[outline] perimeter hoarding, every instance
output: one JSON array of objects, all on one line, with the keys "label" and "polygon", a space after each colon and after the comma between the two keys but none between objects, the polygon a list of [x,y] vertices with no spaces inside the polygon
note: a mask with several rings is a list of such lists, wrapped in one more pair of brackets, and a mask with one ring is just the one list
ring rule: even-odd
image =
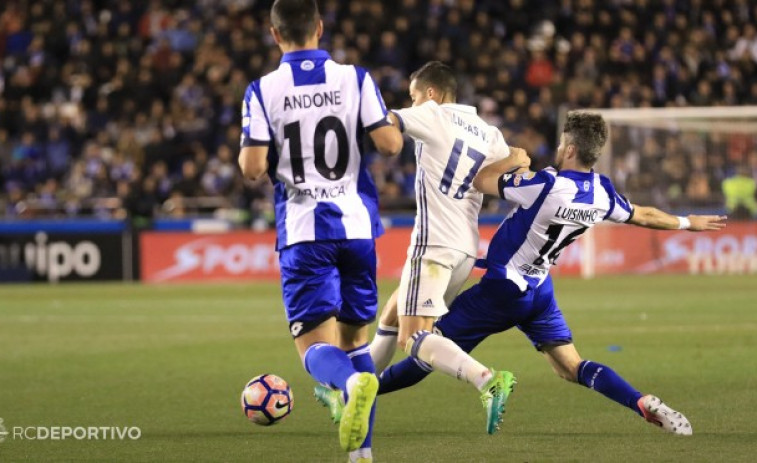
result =
[{"label": "perimeter hoarding", "polygon": [[0,281],[44,281],[49,282],[115,280],[131,279],[131,264],[125,265],[129,258],[122,233],[48,233],[42,231],[32,234],[0,234]]},{"label": "perimeter hoarding", "polygon": [[[757,273],[757,223],[730,223],[725,230],[718,232],[694,233],[683,231],[663,232],[622,225],[601,225],[595,228],[593,237],[589,240],[582,238],[562,252],[553,273],[560,275],[580,275],[587,251],[583,246],[592,246],[595,274],[698,273],[732,274],[737,273]],[[274,250],[275,232],[256,233],[245,231],[216,234],[204,234],[161,232],[145,232],[140,236],[141,273],[143,281],[150,282],[246,281],[278,279],[278,258]],[[393,228],[377,241],[378,278],[399,278],[405,259],[411,228]],[[485,250],[496,229],[492,226],[483,226],[481,230],[481,251]]]}]

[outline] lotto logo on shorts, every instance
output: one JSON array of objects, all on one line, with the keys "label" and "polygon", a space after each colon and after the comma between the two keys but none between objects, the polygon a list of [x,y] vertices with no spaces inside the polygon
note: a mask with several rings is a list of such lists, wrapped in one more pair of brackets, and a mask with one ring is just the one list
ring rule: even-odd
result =
[{"label": "lotto logo on shorts", "polygon": [[296,322],[291,325],[290,330],[292,336],[296,337],[299,335],[303,328],[303,323],[301,322]]}]

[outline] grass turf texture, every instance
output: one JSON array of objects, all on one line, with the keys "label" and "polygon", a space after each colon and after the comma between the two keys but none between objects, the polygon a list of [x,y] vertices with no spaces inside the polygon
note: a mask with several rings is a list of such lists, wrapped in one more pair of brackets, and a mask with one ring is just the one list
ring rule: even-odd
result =
[{"label": "grass turf texture", "polygon": [[[313,383],[301,367],[287,329],[276,284],[165,286],[73,285],[0,287],[0,416],[9,432],[15,426],[139,426],[142,432],[141,440],[67,441],[5,439],[0,445],[0,461],[182,461],[345,462],[347,457],[339,448],[336,428],[312,397]],[[558,297],[583,357],[610,365],[642,391],[655,393],[691,419],[695,436],[686,439],[655,429],[630,411],[587,389],[559,380],[518,330],[488,339],[474,353],[485,364],[514,371],[519,379],[501,431],[492,437],[485,434],[485,413],[473,388],[437,373],[414,388],[381,397],[374,443],[374,457],[383,462],[538,461],[754,461],[754,444],[757,440],[757,279],[753,277],[721,277],[655,276],[556,281]],[[290,382],[296,399],[293,414],[281,423],[268,428],[252,425],[243,417],[238,400],[242,386],[259,373],[276,373]],[[381,283],[382,303],[396,282]]]}]

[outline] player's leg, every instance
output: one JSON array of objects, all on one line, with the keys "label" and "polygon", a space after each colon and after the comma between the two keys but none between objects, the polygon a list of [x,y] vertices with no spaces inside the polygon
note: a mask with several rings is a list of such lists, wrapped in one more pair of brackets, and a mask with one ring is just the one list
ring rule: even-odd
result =
[{"label": "player's leg", "polygon": [[[507,399],[515,383],[515,379],[511,372],[493,370],[480,363],[451,340],[428,330],[426,317],[446,314],[444,295],[452,277],[452,269],[463,268],[466,277],[474,261],[464,254],[445,248],[430,248],[427,256],[422,259],[423,266],[415,273],[420,277],[417,284],[409,286],[415,288],[416,296],[411,295],[404,301],[400,298],[399,305],[405,303],[405,308],[400,313],[400,327],[399,342],[405,341],[404,350],[414,358],[422,369],[440,371],[448,375],[472,384],[481,394],[481,398],[487,412],[487,432],[494,433],[498,428],[501,421]],[[460,297],[467,301],[472,293],[464,294]],[[447,266],[439,266],[441,262],[451,263]],[[477,305],[476,301],[471,301],[471,305]],[[444,281],[443,287],[437,283]]]},{"label": "player's leg", "polygon": [[453,268],[447,288],[444,297],[445,304],[451,309],[452,304],[459,294],[463,286],[470,275],[475,263],[476,259],[466,255],[457,266]]},{"label": "player's leg", "polygon": [[336,267],[337,250],[329,243],[300,243],[280,250],[280,262],[283,297],[292,336],[305,368],[316,381],[339,387],[345,387],[347,378],[356,372],[346,354],[337,346],[336,325],[335,317],[341,304],[341,297],[339,287],[339,277]]},{"label": "player's leg", "polygon": [[611,368],[600,363],[582,359],[574,345],[570,343],[561,345],[542,345],[541,349],[552,368],[558,376],[568,381],[573,382],[594,390],[608,398],[642,415],[637,403],[642,395]]},{"label": "player's leg", "polygon": [[345,352],[337,346],[338,342],[336,335],[336,320],[333,316],[295,338],[295,343],[306,370],[317,382],[329,385],[334,388],[346,388],[350,377],[357,373]]},{"label": "player's leg", "polygon": [[576,382],[588,388],[599,392],[610,399],[629,408],[643,417],[649,422],[676,434],[685,435],[693,434],[691,425],[684,415],[674,410],[662,402],[658,397],[651,395],[642,395],[623,378],[610,367],[593,361],[583,360],[576,350],[573,344],[545,347],[543,352],[557,374],[568,381]]},{"label": "player's leg", "polygon": [[[572,342],[572,334],[554,298],[551,278],[548,278],[538,290],[535,299],[535,305],[541,312],[539,316],[520,326],[537,348],[543,353],[557,375],[568,381],[577,383],[602,394],[608,398],[632,410],[650,421],[654,420],[666,429],[679,434],[690,434],[691,428],[685,417],[666,406],[655,396],[643,396],[637,390],[611,368],[597,362],[582,359]],[[649,409],[644,408],[649,404]]]},{"label": "player's leg", "polygon": [[[373,362],[371,358],[367,342],[368,338],[368,330],[367,325],[357,326],[344,323],[338,323],[338,330],[343,343],[342,345],[356,370],[360,372],[375,374],[375,370]],[[370,410],[368,422],[368,432],[357,450],[350,452],[350,461],[362,461],[360,462],[372,461],[372,436],[376,410],[375,400]],[[342,398],[344,404],[349,401],[350,395],[345,392]],[[340,415],[344,412],[342,408]]]},{"label": "player's leg", "polygon": [[411,259],[410,272],[406,291],[402,282],[399,300],[400,325],[398,343],[408,355],[415,359],[420,367],[429,371],[436,370],[450,376],[470,383],[480,390],[489,382],[494,375],[492,371],[465,352],[451,340],[433,333],[431,329],[436,318],[449,312],[444,299],[455,269],[462,268],[459,273],[469,274],[473,259],[463,253],[445,248],[432,246],[427,248],[424,254],[417,259]]},{"label": "player's leg", "polygon": [[370,353],[375,365],[376,372],[380,374],[390,363],[396,351],[399,321],[397,314],[397,300],[399,289],[398,287],[392,294],[382,310],[381,316],[373,339],[370,344]]},{"label": "player's leg", "polygon": [[[375,373],[372,363],[366,361],[365,349],[368,336],[368,330],[367,325],[358,324],[354,325],[341,322],[336,322],[337,344],[342,350],[346,352],[357,372],[366,372]],[[318,402],[329,408],[329,412],[334,423],[340,423],[346,398],[343,390],[321,385],[317,385],[314,390],[314,394]]]},{"label": "player's leg", "polygon": [[[437,322],[436,327],[438,333],[455,342],[464,352],[469,353],[481,342],[492,334],[508,330],[515,324],[511,317],[511,304],[515,298],[507,292],[501,294],[503,286],[484,279],[476,285],[458,296],[452,304],[450,311]],[[515,376],[511,372],[491,370],[493,374],[490,380],[478,389],[481,393],[480,399],[486,411],[486,429],[489,434],[495,433],[503,419],[507,402],[516,382]]]},{"label": "player's leg", "polygon": [[535,291],[534,302],[534,312],[539,314],[518,326],[526,334],[538,350],[542,352],[558,376],[566,380],[578,383],[595,390],[641,414],[635,404],[641,395],[607,366],[595,362],[585,361],[581,358],[572,342],[572,334],[556,302],[551,277],[548,277]]},{"label": "player's leg", "polygon": [[640,393],[608,366],[595,362],[582,359],[573,344],[569,343],[562,345],[545,345],[540,348],[555,372],[562,378],[568,381],[577,383],[601,393],[610,399],[642,415],[641,411],[636,404],[642,396]]},{"label": "player's leg", "polygon": [[540,315],[519,326],[533,342],[536,348],[544,354],[558,376],[569,381],[578,383],[601,393],[607,397],[641,414],[636,404],[641,395],[610,368],[596,362],[586,361],[581,358],[572,342],[572,334],[554,297],[554,292],[551,277],[548,277],[536,291],[534,302],[535,307]]},{"label": "player's leg", "polygon": [[[453,269],[466,259],[465,254],[445,248],[432,246],[421,250],[415,249],[403,272],[398,298],[399,327],[398,344],[418,365],[422,369],[429,372],[436,369],[450,376],[483,385],[491,376],[490,370],[473,359],[452,342],[431,332],[435,319],[448,312],[444,297],[451,280]],[[464,372],[457,370],[462,367]]]},{"label": "player's leg", "polygon": [[432,332],[433,324],[431,317],[401,316],[400,338],[403,336],[402,326],[406,327],[408,333],[413,332],[405,348],[409,357],[388,367],[380,376],[380,394],[387,393],[406,388],[418,383],[434,370],[440,371],[448,375],[472,384],[480,391],[494,378],[493,372],[475,360],[451,340]]},{"label": "player's leg", "polygon": [[[283,297],[292,335],[306,371],[318,382],[343,390],[349,390],[365,380],[356,370],[347,354],[338,345],[336,316],[342,301],[337,263],[339,255],[338,243],[330,242],[316,242],[314,243],[301,243],[282,249],[280,253],[280,262]],[[340,442],[345,450],[354,450],[354,445],[347,445],[340,431]],[[362,441],[364,434],[358,438]]]},{"label": "player's leg", "polygon": [[378,389],[378,381],[375,375],[375,369],[368,345],[368,325],[375,320],[378,300],[376,281],[376,264],[375,245],[373,240],[349,240],[344,242],[339,262],[341,278],[341,293],[343,302],[338,319],[338,332],[341,345],[346,351],[355,369],[366,375],[370,375],[370,387],[364,391],[364,396],[356,398],[362,403],[355,403],[354,391],[349,389],[345,391],[347,405],[343,411],[340,428],[348,425],[344,422],[350,418],[349,414],[353,413],[353,427],[360,426],[366,427],[366,433],[350,456],[351,461],[371,461],[372,430],[375,417],[375,399]]},{"label": "player's leg", "polygon": [[[453,341],[465,352],[469,353],[481,342],[492,333],[502,330],[499,325],[492,320],[481,320],[477,319],[482,313],[473,302],[481,302],[477,295],[479,286],[474,286],[468,293],[464,292],[450,305],[450,312],[440,318],[433,327],[433,332]],[[379,394],[385,394],[412,386],[423,380],[430,372],[421,368],[411,356],[390,366],[380,376],[380,383]]]}]

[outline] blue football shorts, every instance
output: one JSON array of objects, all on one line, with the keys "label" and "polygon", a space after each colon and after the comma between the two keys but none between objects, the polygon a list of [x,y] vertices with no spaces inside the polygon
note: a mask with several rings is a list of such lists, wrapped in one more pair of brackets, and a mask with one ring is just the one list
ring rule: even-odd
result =
[{"label": "blue football shorts", "polygon": [[540,286],[523,292],[511,281],[504,279],[492,279],[484,277],[480,282],[459,295],[450,306],[450,312],[439,319],[436,324],[436,329],[467,352],[472,350],[489,335],[505,331],[517,326],[530,340],[537,350],[541,350],[545,347],[572,343],[572,334],[555,300],[552,280],[549,276]]},{"label": "blue football shorts", "polygon": [[375,320],[377,309],[376,263],[375,242],[371,239],[351,239],[297,243],[280,250],[279,258],[283,299],[292,336],[297,337],[313,329],[329,318],[336,317],[338,321],[359,326],[368,324]]}]

